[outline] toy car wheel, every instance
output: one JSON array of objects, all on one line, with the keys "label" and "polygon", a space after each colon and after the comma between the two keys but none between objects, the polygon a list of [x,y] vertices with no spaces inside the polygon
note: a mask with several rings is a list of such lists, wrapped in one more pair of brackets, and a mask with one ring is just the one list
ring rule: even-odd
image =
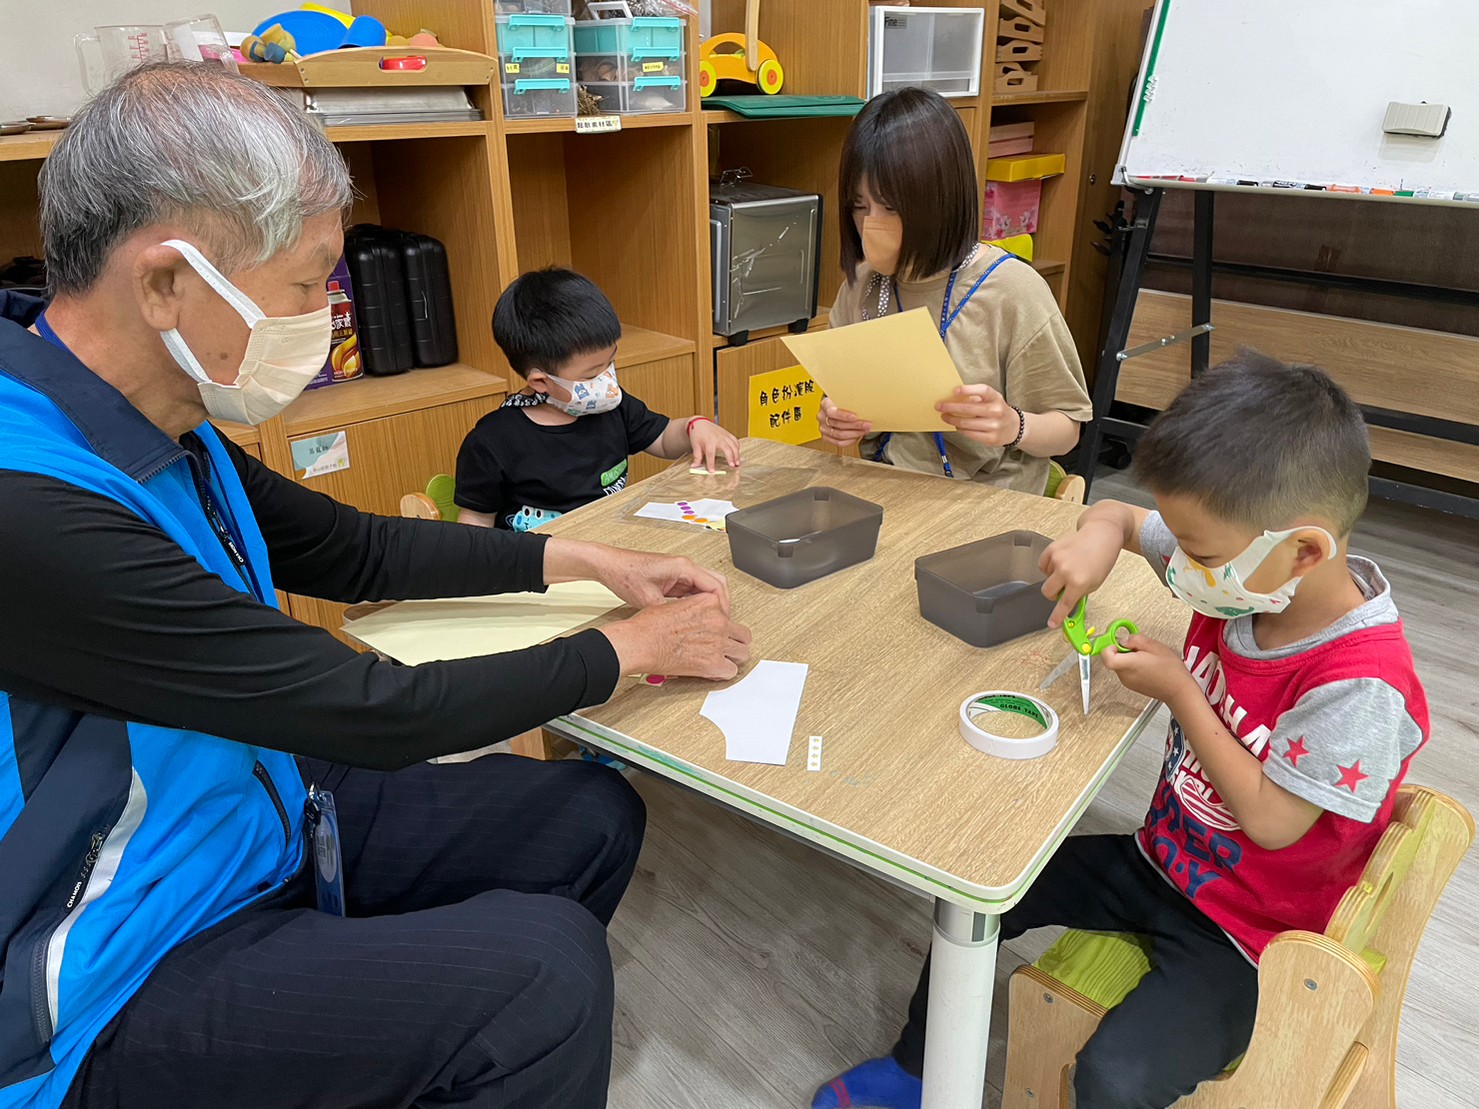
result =
[{"label": "toy car wheel", "polygon": [[700,97],[708,97],[715,91],[717,84],[717,73],[713,64],[707,60],[702,60],[699,65],[698,80]]},{"label": "toy car wheel", "polygon": [[779,62],[773,59],[767,59],[760,64],[756,75],[758,87],[764,94],[775,94],[779,92],[783,84],[784,78],[783,70]]}]

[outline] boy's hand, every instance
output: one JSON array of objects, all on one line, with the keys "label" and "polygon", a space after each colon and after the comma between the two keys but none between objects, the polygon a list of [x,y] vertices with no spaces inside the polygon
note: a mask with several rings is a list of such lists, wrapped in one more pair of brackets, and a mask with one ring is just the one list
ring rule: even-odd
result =
[{"label": "boy's hand", "polygon": [[1105,666],[1115,674],[1126,688],[1169,705],[1189,687],[1196,690],[1195,683],[1186,667],[1180,654],[1171,648],[1147,636],[1137,634],[1126,638],[1125,643],[1132,651],[1124,653],[1112,649],[1102,652],[1099,657]]},{"label": "boy's hand", "polygon": [[969,438],[990,447],[1004,447],[1016,440],[1022,424],[1017,410],[1008,404],[997,390],[987,385],[959,385],[950,399],[935,406],[944,420]]},{"label": "boy's hand", "polygon": [[703,467],[711,473],[716,470],[721,456],[731,469],[740,466],[739,444],[736,437],[710,420],[701,420],[692,424],[689,440],[693,455],[693,466]]},{"label": "boy's hand", "polygon": [[856,414],[838,407],[828,397],[823,397],[820,405],[819,418],[819,426],[822,440],[835,448],[845,448],[853,446],[872,430],[872,424],[860,419]]},{"label": "boy's hand", "polygon": [[1114,568],[1123,544],[1123,530],[1109,522],[1090,519],[1084,521],[1077,532],[1051,543],[1040,560],[1039,567],[1047,576],[1041,592],[1048,598],[1057,598],[1058,602],[1048,620],[1048,627],[1058,628],[1081,599],[1099,588]]}]

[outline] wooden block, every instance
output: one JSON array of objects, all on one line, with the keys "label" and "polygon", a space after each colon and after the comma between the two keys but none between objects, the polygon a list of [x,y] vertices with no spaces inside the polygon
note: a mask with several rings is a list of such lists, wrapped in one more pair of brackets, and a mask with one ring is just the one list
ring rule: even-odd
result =
[{"label": "wooden block", "polygon": [[1043,26],[1024,17],[1015,16],[1008,18],[1004,18],[999,21],[999,39],[1022,39],[1034,42],[1042,42],[1044,37],[1044,30]]},{"label": "wooden block", "polygon": [[1041,27],[1045,24],[1045,0],[1001,0],[1000,9],[1003,15],[1021,17]]},{"label": "wooden block", "polygon": [[1001,93],[1023,93],[1036,91],[1038,87],[1038,77],[1036,73],[1027,70],[1015,63],[1006,63],[997,65],[994,89]]},{"label": "wooden block", "polygon": [[1041,60],[1043,55],[1043,47],[1041,43],[1035,43],[1024,40],[1012,40],[998,44],[996,58],[997,62],[1031,62]]}]

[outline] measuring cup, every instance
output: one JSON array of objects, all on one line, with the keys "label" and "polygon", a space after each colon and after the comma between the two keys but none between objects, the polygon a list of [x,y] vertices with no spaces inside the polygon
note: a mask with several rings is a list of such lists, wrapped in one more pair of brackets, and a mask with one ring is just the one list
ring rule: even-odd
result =
[{"label": "measuring cup", "polygon": [[78,34],[73,38],[84,87],[89,95],[94,95],[129,69],[155,62],[167,61],[169,57],[168,40],[164,27],[157,25],[96,26],[94,34]]},{"label": "measuring cup", "polygon": [[237,61],[217,18],[212,14],[174,21],[164,25],[170,59],[217,65],[232,72],[239,72]]}]

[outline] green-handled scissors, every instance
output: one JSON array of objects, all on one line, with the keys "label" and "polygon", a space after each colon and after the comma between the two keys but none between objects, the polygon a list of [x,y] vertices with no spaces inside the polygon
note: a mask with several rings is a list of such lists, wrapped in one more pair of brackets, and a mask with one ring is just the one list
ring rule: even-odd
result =
[{"label": "green-handled scissors", "polygon": [[1121,630],[1131,635],[1138,634],[1138,628],[1131,620],[1119,619],[1109,624],[1102,633],[1096,628],[1087,624],[1086,614],[1087,596],[1081,598],[1070,615],[1065,619],[1062,628],[1063,635],[1072,648],[1072,653],[1049,674],[1039,688],[1046,689],[1061,677],[1076,661],[1078,665],[1083,711],[1086,716],[1089,711],[1091,693],[1092,657],[1112,647],[1121,652],[1127,652],[1131,649],[1123,645],[1118,637]]}]

